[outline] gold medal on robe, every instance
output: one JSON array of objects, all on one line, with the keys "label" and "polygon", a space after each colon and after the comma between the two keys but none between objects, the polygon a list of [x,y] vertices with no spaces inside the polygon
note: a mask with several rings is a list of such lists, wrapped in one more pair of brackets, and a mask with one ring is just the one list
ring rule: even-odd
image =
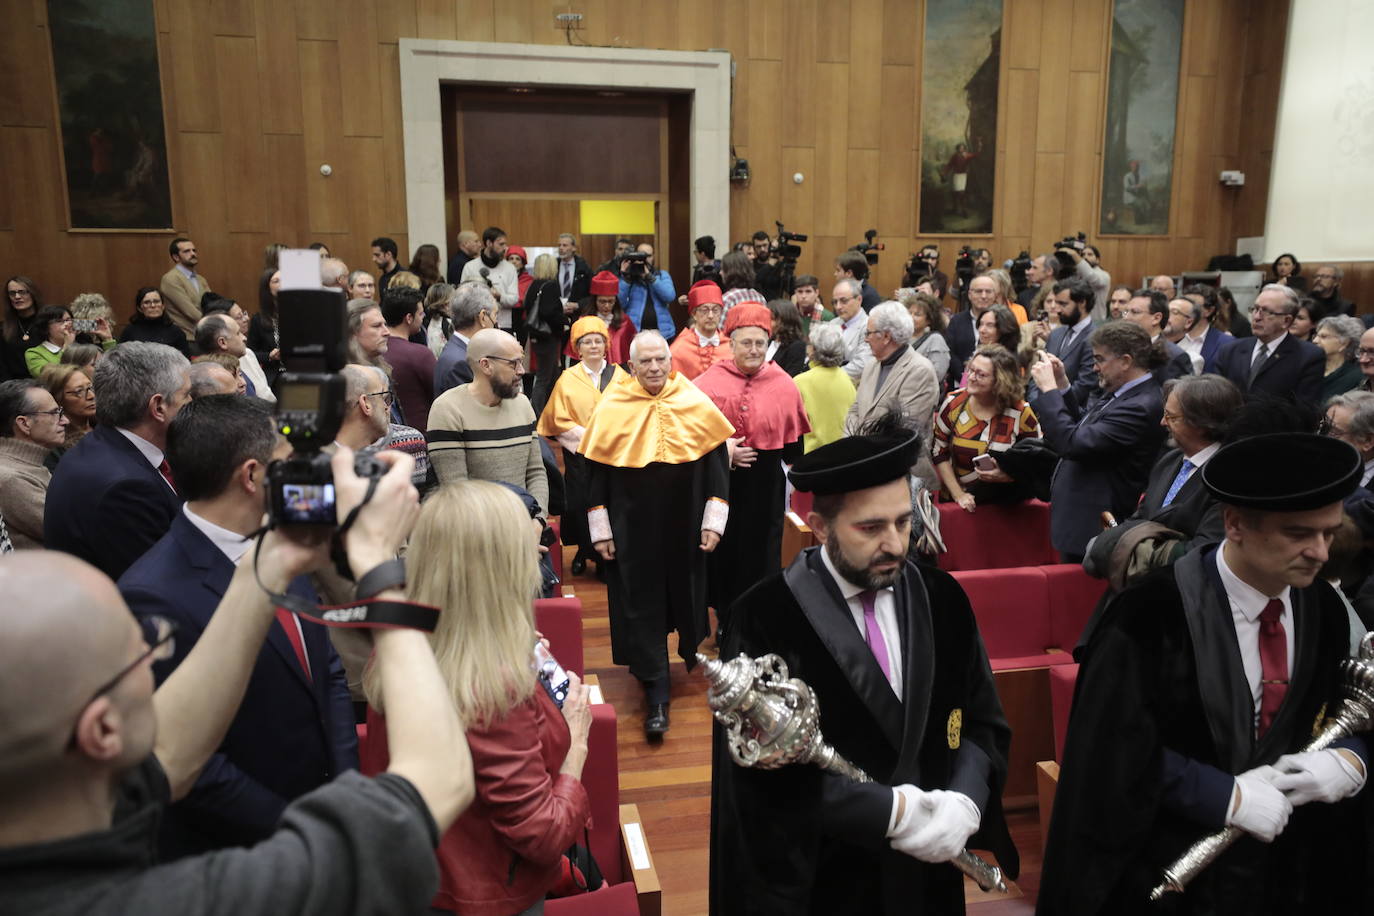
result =
[{"label": "gold medal on robe", "polygon": [[960,741],[962,722],[962,708],[954,708],[949,715],[947,723],[947,741],[949,749],[956,750],[960,747]]},{"label": "gold medal on robe", "polygon": [[1321,731],[1327,708],[1327,704],[1323,703],[1317,714],[1313,725],[1312,734],[1315,738]]}]

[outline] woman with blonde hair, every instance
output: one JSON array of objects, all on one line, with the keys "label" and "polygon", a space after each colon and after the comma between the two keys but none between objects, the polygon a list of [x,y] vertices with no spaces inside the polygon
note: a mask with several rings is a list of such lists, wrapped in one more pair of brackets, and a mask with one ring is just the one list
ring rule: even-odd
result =
[{"label": "woman with blonde hair", "polygon": [[[586,689],[570,672],[565,692],[536,673],[533,662],[536,646],[532,602],[540,583],[536,545],[532,543],[528,513],[513,491],[488,481],[457,481],[442,488],[423,505],[407,554],[409,599],[443,609],[430,642],[460,720],[465,723],[477,784],[477,798],[442,837],[437,852],[442,880],[432,904],[439,911],[486,916],[543,913],[543,898],[561,877],[563,852],[582,836],[590,816],[589,800],[581,781],[591,718]],[[371,665],[362,681],[369,704],[368,737],[360,754],[364,773],[379,773],[389,765],[382,677]],[[554,694],[563,696],[561,711]]]},{"label": "woman with blonde hair", "polygon": [[534,278],[523,299],[523,328],[521,336],[528,340],[531,353],[531,369],[535,375],[531,403],[537,416],[541,414],[561,369],[560,354],[568,331],[568,313],[576,308],[576,303],[563,303],[557,277],[557,260],[547,253],[535,257],[532,274]]},{"label": "woman with blonde hair", "polygon": [[49,392],[68,419],[62,452],[71,448],[92,429],[95,423],[96,403],[94,388],[90,378],[81,365],[61,363],[43,368],[38,380]]},{"label": "woman with blonde hair", "polygon": [[1019,489],[1007,486],[1015,481],[993,461],[990,466],[980,458],[1009,449],[1017,440],[1040,437],[1037,418],[1024,399],[1025,386],[1017,359],[1006,347],[995,344],[979,346],[967,365],[966,386],[951,393],[937,411],[932,430],[933,462],[944,491],[967,512],[974,512],[978,501],[989,502],[1010,501],[1019,497]]}]

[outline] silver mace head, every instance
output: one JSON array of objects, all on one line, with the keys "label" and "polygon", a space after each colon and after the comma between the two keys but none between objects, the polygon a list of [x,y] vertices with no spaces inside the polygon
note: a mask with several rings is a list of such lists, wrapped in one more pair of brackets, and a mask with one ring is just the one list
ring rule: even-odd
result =
[{"label": "silver mace head", "polygon": [[814,695],[803,682],[790,678],[786,663],[772,653],[754,659],[742,654],[727,663],[697,655],[710,687],[707,700],[714,716],[724,729],[732,758],[741,766],[771,769],[798,762],[809,762],[814,753],[813,744],[819,744],[818,717]]}]

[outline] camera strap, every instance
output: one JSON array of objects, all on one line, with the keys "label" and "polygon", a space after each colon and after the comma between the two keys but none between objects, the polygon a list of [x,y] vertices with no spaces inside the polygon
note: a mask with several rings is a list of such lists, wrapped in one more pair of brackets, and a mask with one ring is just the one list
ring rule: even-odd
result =
[{"label": "camera strap", "polygon": [[330,627],[382,629],[415,629],[432,633],[437,625],[440,611],[437,607],[406,601],[370,599],[334,606],[318,606],[295,595],[278,595],[273,597],[280,607],[313,621]]}]

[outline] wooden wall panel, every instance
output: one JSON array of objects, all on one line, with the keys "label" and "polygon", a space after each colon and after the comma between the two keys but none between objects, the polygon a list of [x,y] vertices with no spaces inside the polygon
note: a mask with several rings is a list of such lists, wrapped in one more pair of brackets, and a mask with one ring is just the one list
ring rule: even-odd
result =
[{"label": "wooden wall panel", "polygon": [[[194,235],[215,286],[254,305],[263,244],[326,241],[351,267],[369,267],[370,238],[388,234],[404,249],[431,239],[408,239],[397,41],[409,37],[563,44],[567,39],[551,18],[567,4],[553,0],[156,0],[177,230]],[[919,0],[756,0],[742,6],[729,0],[587,0],[573,5],[585,18],[575,40],[591,45],[730,50],[736,62],[732,142],[753,168],[752,184],[732,187],[730,209],[734,240],[783,218],[792,230],[811,234],[798,268],[829,283],[833,258],[874,226],[888,247],[873,277],[884,294],[898,283],[906,254],[927,240],[916,236],[920,45],[924,6]],[[1171,237],[1097,239],[1113,277],[1134,283],[1146,272],[1202,267],[1211,255],[1233,249],[1235,236],[1262,234],[1289,0],[1188,0]],[[1005,0],[996,213],[992,236],[939,238],[947,273],[961,243],[990,247],[998,261],[1026,248],[1038,253],[1067,232],[1096,228],[1110,7],[1106,0]],[[0,94],[0,271],[32,273],[54,300],[101,288],[122,311],[134,288],[165,271],[167,235],[90,235],[65,233],[44,0],[0,1],[0,52],[11,64]],[[1374,307],[1374,266],[1345,265],[1347,294]],[[1246,187],[1224,190],[1215,179],[1221,167],[1246,171]],[[530,232],[561,231],[553,217]],[[327,180],[317,170],[324,160],[335,170]]]}]

